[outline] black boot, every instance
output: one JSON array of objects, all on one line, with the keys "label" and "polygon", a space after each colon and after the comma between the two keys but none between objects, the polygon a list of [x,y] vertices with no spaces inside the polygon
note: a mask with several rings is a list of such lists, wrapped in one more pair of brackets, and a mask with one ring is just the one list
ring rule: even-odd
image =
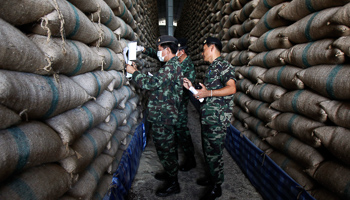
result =
[{"label": "black boot", "polygon": [[206,177],[200,178],[197,180],[197,184],[201,186],[209,186],[214,185],[214,184],[211,179],[207,176]]},{"label": "black boot", "polygon": [[170,178],[169,180],[165,181],[161,188],[159,188],[156,192],[156,196],[163,197],[165,197],[174,194],[180,193],[180,187],[177,178]]},{"label": "black boot", "polygon": [[155,179],[159,180],[164,181],[169,179],[169,175],[164,171],[162,172],[156,173],[154,177],[155,177]]},{"label": "black boot", "polygon": [[180,165],[179,168],[180,171],[187,171],[191,170],[191,169],[196,167],[196,162],[194,157],[193,156],[188,158],[187,158],[184,163],[185,164]]},{"label": "black boot", "polygon": [[202,198],[199,200],[215,200],[216,198],[221,196],[222,194],[221,185],[219,184],[215,185],[210,187],[208,192],[206,192]]}]

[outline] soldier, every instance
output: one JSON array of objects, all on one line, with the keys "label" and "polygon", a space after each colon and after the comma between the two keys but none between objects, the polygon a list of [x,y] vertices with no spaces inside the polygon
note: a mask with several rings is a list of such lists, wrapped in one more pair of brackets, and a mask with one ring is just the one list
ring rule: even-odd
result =
[{"label": "soldier", "polygon": [[[194,155],[194,147],[192,141],[191,135],[187,126],[188,118],[188,114],[187,107],[189,102],[190,96],[190,92],[184,88],[183,93],[183,97],[180,105],[178,125],[176,127],[176,133],[178,138],[178,142],[179,146],[183,149],[185,156],[185,162],[179,166],[179,171],[188,171],[196,167],[196,163]],[[187,40],[180,37],[179,42],[179,46],[177,54],[176,54],[179,59],[184,76],[192,82],[194,82],[195,78],[195,71],[194,66],[191,59],[188,55]]]},{"label": "soldier", "polygon": [[[207,69],[203,84],[200,84],[202,87],[195,96],[198,99],[205,98],[205,102],[201,104],[201,129],[202,145],[205,161],[209,169],[209,173],[204,177],[197,180],[197,184],[203,186],[209,186],[209,189],[202,199],[214,199],[221,196],[221,185],[224,180],[224,165],[222,156],[227,129],[229,127],[232,114],[233,100],[233,95],[236,91],[235,78],[235,74],[233,66],[221,57],[222,44],[220,40],[209,36],[204,42],[203,51],[202,56],[203,54],[204,61],[208,61],[211,65]],[[184,78],[184,86],[188,89],[193,90],[192,83],[188,79]]]},{"label": "soldier", "polygon": [[143,89],[150,90],[150,93],[148,105],[148,115],[147,119],[152,123],[152,128],[153,139],[158,156],[167,174],[167,178],[165,181],[163,186],[156,191],[156,195],[162,197],[168,196],[172,194],[179,193],[180,189],[177,176],[178,170],[178,162],[176,156],[176,137],[175,128],[178,118],[178,108],[182,98],[183,88],[183,76],[181,68],[177,58],[175,55],[178,48],[178,42],[176,38],[167,35],[165,36],[160,36],[157,41],[158,50],[157,54],[160,61],[166,62],[159,71],[150,75],[139,72],[134,66],[128,65],[127,64],[126,71],[132,74],[132,79],[137,85]]}]

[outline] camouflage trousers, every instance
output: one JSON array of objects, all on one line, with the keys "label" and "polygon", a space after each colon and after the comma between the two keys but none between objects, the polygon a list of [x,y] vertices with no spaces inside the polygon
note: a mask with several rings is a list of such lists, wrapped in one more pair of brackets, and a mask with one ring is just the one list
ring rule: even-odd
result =
[{"label": "camouflage trousers", "polygon": [[209,169],[209,172],[211,176],[212,180],[215,184],[222,184],[224,181],[224,168],[223,155],[224,143],[226,136],[227,131],[227,127],[225,127],[221,125],[210,125],[202,124],[201,130],[202,136],[202,145],[205,161]]},{"label": "camouflage trousers", "polygon": [[176,153],[177,145],[176,141],[175,126],[173,125],[166,125],[153,123],[152,126],[153,141],[155,145],[158,156],[162,165],[167,173],[170,177],[174,177],[177,176],[178,170],[178,163]]},{"label": "camouflage trousers", "polygon": [[189,129],[187,126],[188,121],[187,110],[187,105],[186,103],[186,107],[181,109],[179,114],[178,117],[178,123],[175,130],[177,138],[177,142],[180,148],[182,148],[187,159],[194,156],[194,148],[190,132],[189,133]]}]

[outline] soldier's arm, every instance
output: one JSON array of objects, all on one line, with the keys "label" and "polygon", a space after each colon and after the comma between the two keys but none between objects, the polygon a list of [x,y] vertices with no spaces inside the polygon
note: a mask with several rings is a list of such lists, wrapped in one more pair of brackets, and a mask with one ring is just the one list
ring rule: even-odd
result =
[{"label": "soldier's arm", "polygon": [[158,72],[153,74],[153,76],[149,76],[149,75],[141,73],[142,72],[136,71],[134,72],[132,78],[142,89],[150,90],[154,90],[158,88],[163,84],[167,77],[169,72],[169,69],[167,68],[161,68]]},{"label": "soldier's arm", "polygon": [[145,49],[142,53],[153,58],[158,59],[157,55],[157,51],[155,49],[151,48],[147,47],[149,48],[145,48]]}]

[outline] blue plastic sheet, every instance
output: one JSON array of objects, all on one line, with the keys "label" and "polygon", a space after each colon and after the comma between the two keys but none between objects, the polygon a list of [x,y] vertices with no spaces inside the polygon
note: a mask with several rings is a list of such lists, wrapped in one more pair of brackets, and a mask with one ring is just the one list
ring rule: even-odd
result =
[{"label": "blue plastic sheet", "polygon": [[225,142],[225,146],[227,150],[253,185],[265,200],[313,200],[315,199],[287,174],[270,158],[266,155],[249,140],[243,135],[241,135],[239,131],[231,125],[227,131],[227,136]]},{"label": "blue plastic sheet", "polygon": [[116,172],[114,173],[110,191],[104,198],[104,200],[108,199],[113,200],[123,200],[127,194],[131,186],[138,169],[141,155],[145,147],[147,142],[144,123],[141,123],[136,129],[132,139],[128,147],[124,152],[120,161],[119,166]]}]

